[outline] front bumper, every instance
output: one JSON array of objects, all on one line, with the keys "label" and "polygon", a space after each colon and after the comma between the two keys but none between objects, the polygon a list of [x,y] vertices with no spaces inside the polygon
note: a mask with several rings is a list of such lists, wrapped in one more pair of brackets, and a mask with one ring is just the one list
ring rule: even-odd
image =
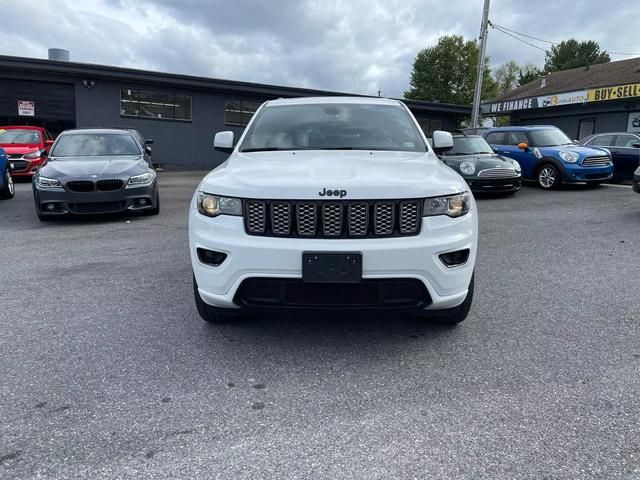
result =
[{"label": "front bumper", "polygon": [[[363,279],[416,279],[423,283],[428,292],[431,301],[426,310],[440,310],[458,306],[465,300],[473,272],[477,247],[477,211],[474,200],[470,212],[462,218],[453,219],[445,216],[423,217],[421,234],[409,237],[352,239],[324,239],[250,236],[245,233],[243,218],[224,215],[211,219],[198,213],[192,202],[189,219],[189,242],[192,264],[201,297],[208,305],[224,308],[239,308],[233,299],[243,281],[252,278],[283,278],[300,279],[302,275],[302,253],[306,251],[339,252],[363,252]],[[451,268],[445,266],[439,258],[440,254],[463,249],[470,249],[469,258],[464,265]],[[201,263],[197,254],[197,248],[203,248],[224,253],[228,256],[220,266],[214,267]]]},{"label": "front bumper", "polygon": [[128,189],[122,188],[112,191],[73,192],[61,189],[52,190],[39,188],[34,183],[33,187],[36,207],[40,215],[57,216],[72,214],[85,214],[116,213],[126,211],[141,211],[154,208],[157,204],[157,184],[155,180],[152,185]]},{"label": "front bumper", "polygon": [[614,165],[598,167],[584,167],[580,165],[566,164],[565,162],[562,174],[564,183],[583,182],[605,181],[613,178]]},{"label": "front bumper", "polygon": [[474,193],[508,193],[518,191],[522,185],[522,181],[521,177],[500,178],[475,177],[471,178],[465,178],[469,186]]},{"label": "front bumper", "polygon": [[10,168],[10,172],[12,177],[16,178],[31,177],[35,174],[45,161],[45,157],[41,157],[41,158],[29,160],[26,160],[22,158],[18,159],[8,159],[10,165],[13,164],[15,168]]}]

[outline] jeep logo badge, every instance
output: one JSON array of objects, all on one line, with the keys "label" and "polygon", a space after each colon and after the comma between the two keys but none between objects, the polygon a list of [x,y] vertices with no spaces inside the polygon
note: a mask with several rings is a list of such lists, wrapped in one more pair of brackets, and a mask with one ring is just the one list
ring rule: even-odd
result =
[{"label": "jeep logo badge", "polygon": [[333,190],[325,188],[323,188],[323,190],[319,192],[318,193],[319,196],[335,196],[341,198],[345,197],[347,195],[347,191],[345,190]]}]

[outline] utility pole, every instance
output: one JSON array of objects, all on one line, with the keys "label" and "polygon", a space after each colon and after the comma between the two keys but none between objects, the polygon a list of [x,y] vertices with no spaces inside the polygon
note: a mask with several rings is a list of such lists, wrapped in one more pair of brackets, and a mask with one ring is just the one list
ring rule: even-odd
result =
[{"label": "utility pole", "polygon": [[488,31],[488,20],[490,4],[490,0],[484,0],[484,6],[480,34],[480,40],[478,64],[477,77],[475,86],[472,110],[472,127],[478,127],[478,122],[482,87],[484,70],[484,64]]}]

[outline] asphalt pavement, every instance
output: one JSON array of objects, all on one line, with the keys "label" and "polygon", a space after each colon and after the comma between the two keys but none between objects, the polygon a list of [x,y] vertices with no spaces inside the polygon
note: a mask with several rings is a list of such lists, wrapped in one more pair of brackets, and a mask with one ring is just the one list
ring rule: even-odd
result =
[{"label": "asphalt pavement", "polygon": [[126,216],[42,223],[36,218],[29,184],[18,184],[16,199],[0,202],[0,479],[199,479],[341,479],[640,479],[640,308],[638,265],[640,254],[640,197],[627,187],[569,188],[547,193],[526,185],[515,197],[479,199],[480,237],[475,299],[468,319],[456,329],[445,329],[399,315],[308,315],[263,316],[235,324],[210,327],[199,318],[193,300],[187,241],[187,213],[190,197],[203,173],[161,173],[161,214],[156,217]]}]

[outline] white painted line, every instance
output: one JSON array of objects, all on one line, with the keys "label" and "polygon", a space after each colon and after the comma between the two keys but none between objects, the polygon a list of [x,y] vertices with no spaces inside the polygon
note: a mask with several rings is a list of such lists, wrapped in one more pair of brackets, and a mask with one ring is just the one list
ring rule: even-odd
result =
[{"label": "white painted line", "polygon": [[611,187],[622,188],[632,188],[632,186],[630,185],[612,184],[601,184],[601,186]]}]

